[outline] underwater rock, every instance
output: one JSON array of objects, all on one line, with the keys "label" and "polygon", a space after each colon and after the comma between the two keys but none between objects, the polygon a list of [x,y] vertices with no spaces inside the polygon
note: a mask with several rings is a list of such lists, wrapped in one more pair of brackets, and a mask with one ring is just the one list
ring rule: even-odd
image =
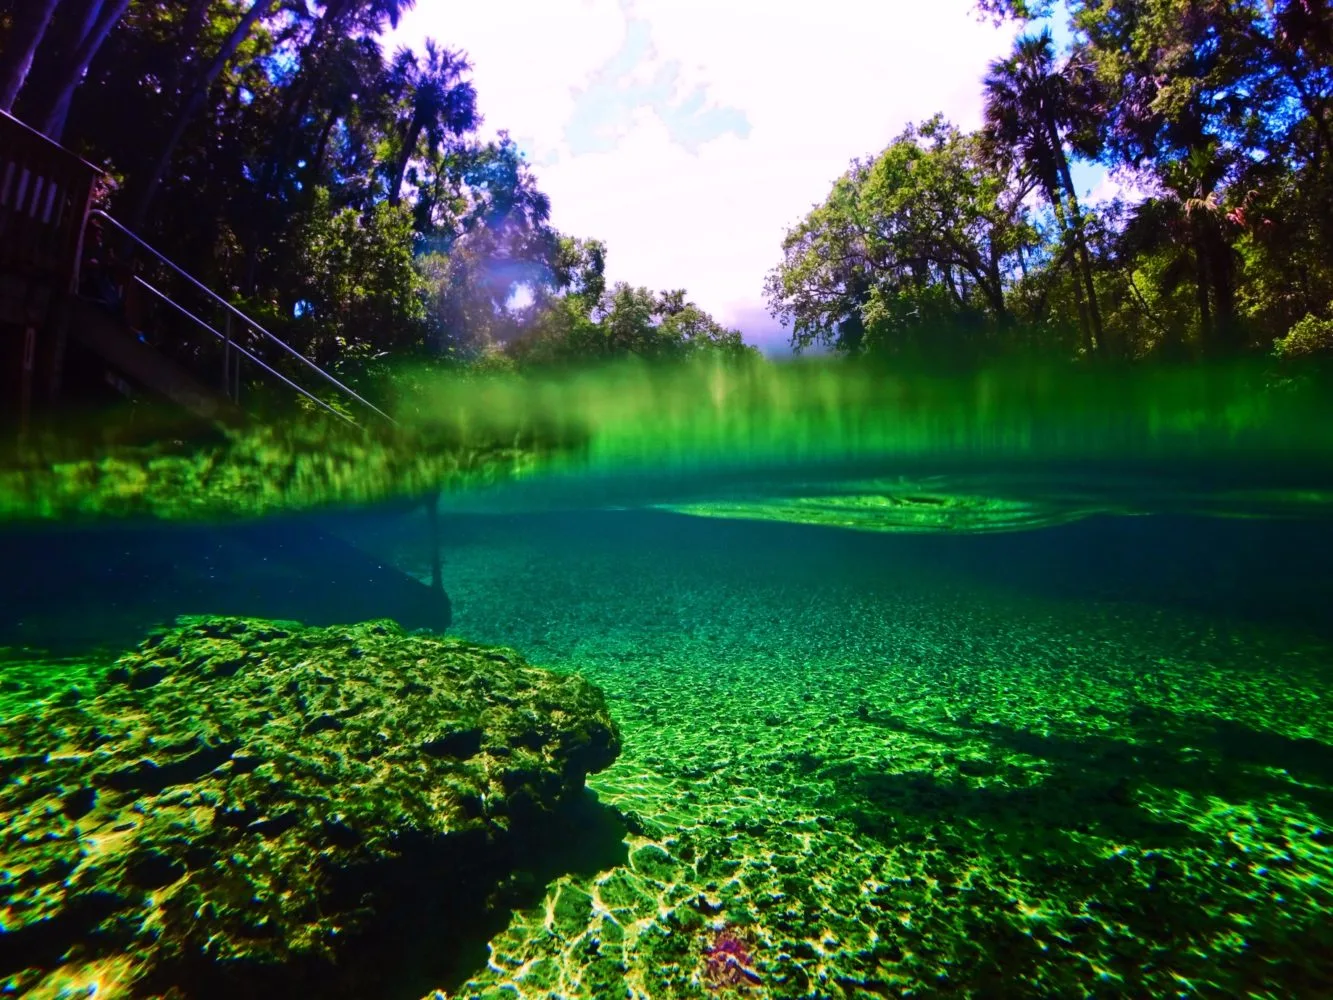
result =
[{"label": "underwater rock", "polygon": [[522,863],[521,844],[541,839],[545,821],[582,793],[585,776],[608,766],[619,752],[619,736],[599,689],[581,678],[532,667],[514,652],[404,631],[388,620],[325,628],[243,618],[183,618],[120,659],[99,690],[76,700],[51,699],[0,725],[0,991],[53,995],[95,984],[98,995],[231,996],[314,990],[333,996],[385,995],[384,943],[403,952],[403,935],[422,937],[425,952],[447,950],[460,929],[497,902],[497,891]]},{"label": "underwater rock", "polygon": [[94,424],[61,428],[37,428],[17,453],[0,452],[0,521],[75,520],[136,517],[182,521],[208,521],[227,516],[249,517],[348,504],[361,505],[414,498],[433,490],[494,485],[528,473],[555,456],[578,448],[583,438],[574,430],[524,426],[477,427],[469,433],[438,423],[363,426],[292,413],[267,423],[251,422],[242,427],[177,427],[172,413],[138,406],[100,413]]}]

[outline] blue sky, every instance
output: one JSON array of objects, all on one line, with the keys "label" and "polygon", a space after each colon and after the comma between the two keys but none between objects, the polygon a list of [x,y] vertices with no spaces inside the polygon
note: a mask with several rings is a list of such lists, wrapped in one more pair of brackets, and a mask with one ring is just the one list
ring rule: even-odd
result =
[{"label": "blue sky", "polygon": [[[966,129],[980,124],[980,82],[989,62],[1009,50],[1015,28],[997,28],[973,14],[970,0],[821,0],[820,4],[758,0],[491,0],[476,4],[420,0],[392,41],[419,46],[426,36],[470,53],[486,133],[506,128],[524,150],[552,202],[552,221],[563,233],[603,239],[608,245],[608,278],[660,289],[684,287],[693,300],[764,347],[784,343],[787,335],[767,313],[762,291],[765,274],[778,262],[783,233],[821,200],[852,158],[876,153],[908,124],[940,111]],[[1079,170],[1076,181],[1085,192],[1104,186],[1102,171]]]}]

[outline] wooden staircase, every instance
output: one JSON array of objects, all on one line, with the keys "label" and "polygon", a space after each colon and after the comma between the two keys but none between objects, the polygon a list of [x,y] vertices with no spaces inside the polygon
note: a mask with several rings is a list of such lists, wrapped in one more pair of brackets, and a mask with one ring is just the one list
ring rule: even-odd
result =
[{"label": "wooden staircase", "polygon": [[[394,422],[389,416],[260,325],[92,203],[103,171],[4,112],[0,111],[0,453],[24,441],[37,417],[54,426],[106,428],[86,412],[112,400],[149,398],[168,405],[165,423],[155,407],[149,430],[159,432],[167,425],[234,425],[247,419],[240,396],[262,380],[339,420],[358,426],[362,420]],[[139,616],[181,612],[180,583],[201,551],[219,551],[236,594],[199,584],[199,608],[232,607],[251,614],[284,612],[314,620],[321,615],[360,617],[384,615],[439,629],[450,625],[450,604],[437,573],[430,588],[396,573],[304,523],[196,530],[195,544],[172,554],[173,571],[162,582],[160,606],[134,609]],[[28,542],[29,567],[13,575],[21,590],[31,584],[61,538],[58,528],[51,536],[17,535]],[[126,554],[161,549],[171,543],[152,526]],[[263,576],[258,551],[291,568],[281,577]],[[106,254],[113,245],[125,251],[113,283]],[[124,568],[127,582],[148,571],[137,554]],[[387,600],[338,601],[367,588]],[[57,591],[69,585],[63,567],[55,583]],[[131,585],[144,589],[152,574]],[[109,542],[123,548],[124,535]]]},{"label": "wooden staircase", "polygon": [[137,392],[146,391],[161,399],[170,401],[200,420],[236,424],[244,420],[244,411],[230,399],[143,341],[123,322],[108,312],[101,304],[74,296],[68,304],[67,323],[68,347],[81,348],[96,357],[105,370],[103,378],[124,395],[132,396]]},{"label": "wooden staircase", "polygon": [[244,419],[242,370],[258,382],[298,396],[337,419],[359,424],[361,418],[394,423],[388,415],[289,346],[92,203],[101,170],[7,114],[0,111],[0,373],[0,424],[13,423],[22,438],[35,412],[53,412],[125,396],[169,402],[194,419],[234,423]]}]

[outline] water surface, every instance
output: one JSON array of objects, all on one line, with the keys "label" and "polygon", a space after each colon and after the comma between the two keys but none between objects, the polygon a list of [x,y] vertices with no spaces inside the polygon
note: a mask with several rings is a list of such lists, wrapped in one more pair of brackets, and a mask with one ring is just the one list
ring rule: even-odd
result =
[{"label": "water surface", "polygon": [[[627,829],[621,863],[554,878],[448,989],[450,997],[709,997],[703,949],[723,926],[746,936],[759,980],[740,991],[753,997],[1016,996],[1322,996],[1333,990],[1333,541],[1328,429],[1295,404],[1230,395],[1211,382],[1115,410],[1100,396],[1075,406],[1066,393],[1005,396],[980,420],[977,386],[917,409],[915,424],[866,415],[863,385],[835,391],[819,378],[749,385],[782,420],[709,416],[679,384],[625,400],[607,387],[555,411],[580,431],[547,431],[574,446],[522,471],[445,492],[438,502],[442,581],[452,601],[452,634],[515,648],[536,664],[582,673],[605,690],[625,743],[619,761],[588,784]],[[430,627],[433,606],[420,600],[434,560],[429,523],[414,499],[387,506],[361,505],[233,522],[91,521],[7,528],[2,708],[12,714],[72,684],[90,684],[153,623],[190,613],[247,614],[323,623],[387,616]],[[464,405],[455,428],[527,407],[491,386]],[[341,472],[308,492],[321,505],[337,499]]]}]

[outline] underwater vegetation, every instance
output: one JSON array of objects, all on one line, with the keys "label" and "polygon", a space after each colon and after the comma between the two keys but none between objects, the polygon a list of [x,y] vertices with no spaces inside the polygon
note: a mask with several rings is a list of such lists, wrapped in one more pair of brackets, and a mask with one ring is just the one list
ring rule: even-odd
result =
[{"label": "underwater vegetation", "polygon": [[[1328,397],[1259,383],[1243,367],[1124,373],[1009,371],[934,381],[817,364],[591,371],[442,381],[398,400],[399,431],[367,433],[301,423],[80,454],[32,454],[1,472],[10,519],[152,517],[192,521],[421,497],[437,489],[456,639],[378,620],[316,628],[260,617],[182,617],[115,660],[25,662],[23,648],[6,648],[0,729],[0,990],[36,997],[336,996],[489,1000],[686,1000],[731,996],[786,1000],[945,996],[1319,996],[1333,994],[1333,646],[1321,615],[1330,538],[1300,518],[1326,514],[1333,491]],[[333,515],[304,534],[315,549],[355,548],[338,579],[364,587],[378,558],[413,588],[441,569],[421,517],[404,504],[338,529]],[[188,575],[243,574],[273,536],[301,533],[274,520],[247,527],[247,556],[189,566],[190,544],[153,546],[118,524],[98,552],[130,548],[163,575],[151,607],[165,607]],[[1295,551],[1289,579],[1218,550]],[[1185,545],[1182,522],[1121,514],[1221,514]],[[101,576],[66,592],[113,619]],[[260,594],[302,588],[288,555]],[[1208,605],[1237,578],[1259,576],[1240,601]],[[1290,530],[1246,532],[1281,515]],[[225,596],[226,580],[190,595]],[[1265,620],[1284,601],[1300,614]]]},{"label": "underwater vegetation", "polygon": [[0,467],[0,520],[66,520],[143,516],[166,520],[199,520],[258,516],[336,504],[367,503],[506,478],[526,470],[549,445],[512,430],[505,441],[477,437],[464,441],[408,428],[360,428],[341,424],[312,413],[283,420],[237,427],[217,427],[149,441],[92,439],[77,443],[39,436]]},{"label": "underwater vegetation", "polygon": [[466,940],[515,903],[542,866],[543,842],[562,838],[562,811],[578,805],[586,774],[608,767],[619,751],[619,735],[599,690],[579,677],[533,668],[512,651],[404,632],[388,621],[325,629],[252,619],[196,617],[149,636],[93,686],[73,687],[0,723],[0,992],[36,996],[106,996],[225,997],[314,989],[331,996],[363,997],[405,990],[415,976],[427,975],[419,993],[448,975]]},{"label": "underwater vegetation", "polygon": [[[801,469],[828,471],[848,463],[845,476],[861,481],[892,475],[934,475],[980,459],[1032,470],[1071,460],[1179,470],[1224,450],[1232,466],[1302,471],[1290,486],[1321,507],[1333,483],[1309,481],[1310,470],[1333,468],[1333,396],[1320,383],[1269,384],[1266,368],[1243,364],[1152,369],[1009,368],[941,378],[896,375],[863,365],[818,360],[783,364],[702,362],[663,367],[629,361],[593,369],[479,376],[404,374],[392,408],[398,426],[360,429],[305,415],[244,428],[218,428],[206,435],[157,435],[150,444],[86,433],[80,445],[38,437],[0,465],[0,517],[10,520],[139,515],[176,519],[242,516],[416,497],[443,490],[446,508],[495,510],[507,503],[503,489],[528,484],[546,494],[595,475],[621,476],[661,485],[662,503],[691,475]],[[826,476],[808,497],[829,496]]]},{"label": "underwater vegetation", "polygon": [[867,456],[955,461],[961,458],[1011,458],[1041,462],[1061,458],[1177,457],[1225,446],[1236,459],[1329,457],[1333,431],[1305,421],[1333,410],[1324,385],[1270,386],[1266,368],[1249,363],[1162,368],[1080,368],[1025,365],[937,377],[899,373],[839,360],[816,359],[784,363],[697,363],[663,367],[630,361],[587,370],[424,382],[399,402],[417,420],[448,426],[459,435],[540,423],[553,438],[586,442],[576,452],[551,454],[556,467],[565,457],[582,472],[629,465],[646,468],[703,464],[823,461]]}]

